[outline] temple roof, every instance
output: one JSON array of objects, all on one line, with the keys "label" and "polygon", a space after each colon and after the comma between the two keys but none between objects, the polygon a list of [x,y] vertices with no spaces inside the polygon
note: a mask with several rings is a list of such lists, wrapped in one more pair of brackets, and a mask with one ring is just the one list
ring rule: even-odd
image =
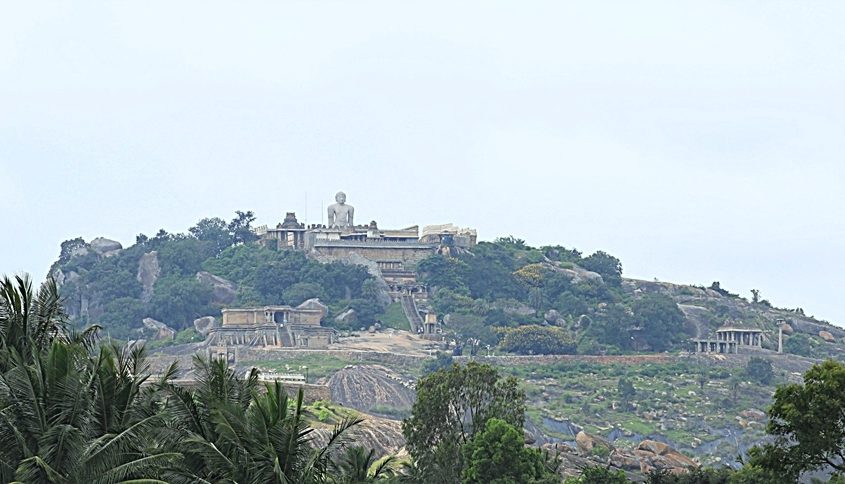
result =
[{"label": "temple roof", "polygon": [[735,320],[727,319],[715,332],[734,331],[750,331],[763,332],[760,328],[752,326],[739,320]]}]

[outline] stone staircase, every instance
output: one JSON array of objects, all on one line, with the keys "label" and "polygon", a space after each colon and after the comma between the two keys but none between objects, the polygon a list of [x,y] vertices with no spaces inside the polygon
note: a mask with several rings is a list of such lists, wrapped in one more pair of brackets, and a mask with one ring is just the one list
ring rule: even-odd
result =
[{"label": "stone staircase", "polygon": [[401,295],[401,303],[405,314],[411,327],[411,331],[415,333],[419,332],[422,327],[423,329],[423,320],[418,311],[415,300],[412,295],[406,295]]}]

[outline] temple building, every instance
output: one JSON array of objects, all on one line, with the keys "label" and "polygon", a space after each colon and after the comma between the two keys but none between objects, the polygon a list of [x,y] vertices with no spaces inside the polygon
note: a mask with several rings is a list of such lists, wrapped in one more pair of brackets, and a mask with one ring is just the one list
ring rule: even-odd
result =
[{"label": "temple building", "polygon": [[762,349],[763,335],[763,330],[744,326],[741,322],[734,322],[729,320],[715,332],[715,338],[709,339],[699,339],[693,340],[694,351],[700,353],[739,353],[740,348],[747,349]]},{"label": "temple building", "polygon": [[336,340],[336,333],[334,329],[321,326],[321,322],[328,311],[316,300],[310,300],[297,307],[285,306],[271,306],[248,308],[223,308],[222,313],[222,323],[220,327],[212,328],[205,341],[210,346],[233,346],[238,345],[266,347],[315,348],[325,348]]}]

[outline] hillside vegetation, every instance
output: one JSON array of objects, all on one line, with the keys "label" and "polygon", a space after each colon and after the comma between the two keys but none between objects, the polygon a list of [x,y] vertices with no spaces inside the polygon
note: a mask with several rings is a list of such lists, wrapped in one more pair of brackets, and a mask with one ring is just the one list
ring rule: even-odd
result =
[{"label": "hillside vegetation", "polygon": [[[844,331],[805,315],[803,309],[777,309],[754,290],[750,301],[721,287],[718,282],[697,286],[623,279],[621,260],[600,250],[586,257],[580,251],[560,246],[532,247],[514,236],[480,243],[471,250],[441,250],[417,265],[418,279],[429,287],[428,309],[438,314],[445,330],[461,349],[473,354],[488,346],[516,354],[618,354],[688,349],[690,337],[707,337],[728,320],[765,330],[764,348],[777,348],[777,320],[785,320],[785,351],[812,357],[841,356]],[[78,238],[62,243],[60,256],[50,271],[60,284],[71,318],[81,327],[93,323],[101,324],[113,338],[141,338],[144,317],[161,321],[178,331],[177,341],[196,339],[191,322],[201,316],[219,316],[221,307],[280,304],[295,305],[314,297],[329,305],[329,316],[323,324],[354,330],[381,321],[383,326],[402,328],[402,308],[388,300],[381,281],[364,267],[336,262],[324,264],[308,258],[304,252],[270,250],[257,244],[251,228],[252,212],[240,212],[229,223],[218,218],[202,219],[186,233],[170,234],[162,230],[152,237],[141,234],[130,248],[104,244],[100,238],[88,243]],[[339,322],[333,317],[351,308],[356,310],[357,320]]]}]

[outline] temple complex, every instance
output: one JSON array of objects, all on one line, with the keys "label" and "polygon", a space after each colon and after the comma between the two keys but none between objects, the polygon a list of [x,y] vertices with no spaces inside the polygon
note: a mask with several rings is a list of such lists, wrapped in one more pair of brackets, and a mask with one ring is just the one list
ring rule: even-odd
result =
[{"label": "temple complex", "polygon": [[416,264],[441,250],[455,250],[470,249],[477,244],[477,232],[473,229],[461,228],[451,224],[431,225],[423,227],[422,232],[418,225],[395,229],[380,228],[375,220],[365,225],[356,225],[354,221],[355,209],[346,202],[346,193],[338,192],[335,198],[336,203],[329,206],[327,211],[328,223],[305,225],[297,220],[295,213],[288,212],[283,221],[274,228],[263,226],[255,228],[260,244],[275,250],[298,250],[323,263],[336,261],[366,265],[372,274],[385,282],[393,301],[401,301],[412,331],[422,330],[425,311],[419,308],[426,305],[428,293],[425,287],[416,280]]}]

